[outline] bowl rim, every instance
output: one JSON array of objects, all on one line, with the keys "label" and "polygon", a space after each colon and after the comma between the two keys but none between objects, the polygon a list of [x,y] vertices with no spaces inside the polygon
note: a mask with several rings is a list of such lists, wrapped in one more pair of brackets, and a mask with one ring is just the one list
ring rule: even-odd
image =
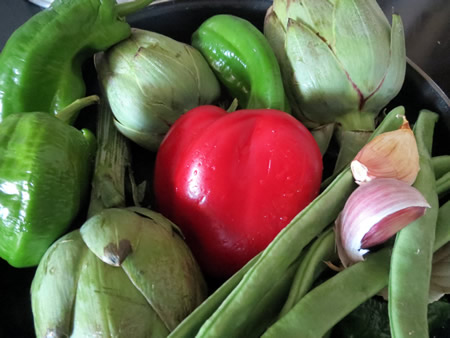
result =
[{"label": "bowl rim", "polygon": [[[423,78],[450,109],[450,99],[447,95],[431,77],[419,66],[407,56],[406,59],[407,64]],[[147,9],[154,7],[169,5],[180,5],[184,3],[192,5],[194,3],[204,3],[207,7],[207,5],[214,6],[213,3],[217,3],[214,7],[216,7],[218,2],[223,2],[223,0],[155,0],[147,6]],[[253,2],[257,2],[260,4],[267,3],[270,7],[270,4],[274,2],[271,0],[253,0]],[[237,0],[235,1],[227,0],[225,5],[231,5],[233,2],[242,4],[246,1],[243,0]]]}]

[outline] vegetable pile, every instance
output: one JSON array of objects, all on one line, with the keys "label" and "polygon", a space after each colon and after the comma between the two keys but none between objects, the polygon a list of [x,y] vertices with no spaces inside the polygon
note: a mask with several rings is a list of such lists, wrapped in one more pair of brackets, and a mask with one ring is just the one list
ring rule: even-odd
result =
[{"label": "vegetable pile", "polygon": [[[11,36],[0,55],[0,257],[16,268],[36,268],[30,290],[35,336],[186,337],[322,337],[359,336],[428,337],[449,329],[450,251],[450,154],[434,154],[435,129],[440,117],[433,111],[405,112],[405,107],[386,108],[403,87],[406,65],[404,35],[400,16],[394,13],[391,26],[375,0],[274,0],[265,17],[263,31],[244,18],[228,14],[212,15],[198,26],[188,41],[179,41],[163,34],[128,25],[126,16],[144,9],[152,0],[136,0],[118,4],[112,0],[55,0],[50,7],[35,15]],[[87,84],[86,74],[96,80]]]}]

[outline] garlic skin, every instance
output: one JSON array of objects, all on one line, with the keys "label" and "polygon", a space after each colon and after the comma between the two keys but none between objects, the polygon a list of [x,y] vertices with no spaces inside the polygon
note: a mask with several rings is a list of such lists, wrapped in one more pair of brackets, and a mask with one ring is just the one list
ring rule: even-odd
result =
[{"label": "garlic skin", "polygon": [[394,178],[405,182],[412,186],[420,169],[419,164],[419,157],[416,140],[407,120],[404,118],[403,125],[397,130],[379,135],[373,139],[362,148],[351,163],[351,169],[356,182],[358,184],[371,181],[375,178]]},{"label": "garlic skin", "polygon": [[430,285],[429,300],[429,304],[440,299],[446,294],[450,294],[450,241],[447,244],[434,253],[433,258],[431,276]]},{"label": "garlic skin", "polygon": [[383,243],[407,225],[423,215],[430,206],[420,192],[406,182],[390,178],[378,178],[361,185],[350,196],[335,223],[336,241],[339,258],[345,267],[364,260],[363,255],[367,253],[370,247]]}]

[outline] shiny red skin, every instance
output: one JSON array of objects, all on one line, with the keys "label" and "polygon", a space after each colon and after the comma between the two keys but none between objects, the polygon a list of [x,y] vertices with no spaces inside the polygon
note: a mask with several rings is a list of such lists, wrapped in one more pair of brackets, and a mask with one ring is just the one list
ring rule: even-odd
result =
[{"label": "shiny red skin", "polygon": [[254,110],[241,110],[231,113],[214,106],[200,106],[186,113],[173,125],[160,146],[156,160],[154,186],[158,210],[181,228],[194,254],[207,275],[217,278],[227,278],[267,246],[279,232],[290,222],[293,217],[316,197],[319,191],[323,168],[321,155],[318,146],[310,132],[297,120],[287,113],[272,109]]}]

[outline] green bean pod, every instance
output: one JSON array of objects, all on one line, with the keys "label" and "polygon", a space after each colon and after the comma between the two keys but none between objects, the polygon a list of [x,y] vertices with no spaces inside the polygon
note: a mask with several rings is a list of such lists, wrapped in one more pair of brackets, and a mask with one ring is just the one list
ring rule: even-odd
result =
[{"label": "green bean pod", "polygon": [[[263,337],[321,337],[331,330],[338,322],[364,302],[387,286],[389,280],[390,252],[389,247],[367,256],[366,260],[352,266],[337,274],[308,293],[282,318],[266,331]],[[440,208],[436,227],[436,240],[433,247],[434,252],[450,241],[450,200]]]},{"label": "green bean pod", "polygon": [[433,252],[435,252],[446,244],[450,241],[450,201],[448,201],[442,205],[439,210],[436,228],[435,238],[435,242],[433,248]]},{"label": "green bean pod", "polygon": [[[220,307],[202,326],[197,337],[235,337],[240,336],[242,332],[246,332],[246,317],[262,304],[265,295],[271,291],[272,287],[299,257],[306,246],[330,224],[334,221],[343,207],[348,197],[356,187],[350,170],[348,166],[319,196],[296,216],[280,233],[262,253],[260,257],[239,283],[222,303]],[[374,137],[383,132],[399,129],[403,121],[404,109],[393,109],[374,133]]]},{"label": "green bean pod", "polygon": [[432,259],[433,247],[435,240],[435,230],[439,207],[438,197],[436,191],[434,172],[431,162],[431,153],[435,123],[439,115],[426,110],[422,110],[413,129],[416,137],[419,154],[420,171],[414,184],[415,188],[419,190],[431,206],[424,215],[404,228],[397,234],[393,249],[390,268],[389,283],[389,301],[388,305],[391,331],[392,337],[409,337],[413,335],[417,337],[428,337],[428,326],[427,309]]},{"label": "green bean pod", "polygon": [[438,156],[432,157],[432,163],[435,175],[436,180],[437,180],[447,173],[450,172],[450,155],[440,155],[442,156]]},{"label": "green bean pod", "polygon": [[447,194],[450,190],[450,171],[440,177],[437,181],[437,191],[439,198],[442,198],[447,195]]},{"label": "green bean pod", "polygon": [[194,33],[192,37],[192,45],[200,51],[208,62],[220,81],[229,91],[232,96],[238,99],[238,104],[243,108],[249,109],[270,108],[288,111],[289,107],[285,94],[279,66],[274,53],[264,35],[253,24],[246,20],[232,15],[220,14],[207,19]]},{"label": "green bean pod", "polygon": [[267,330],[262,337],[266,338],[279,337],[287,338],[291,337],[314,338],[323,336],[336,324],[360,304],[376,294],[387,285],[388,278],[390,249],[383,249],[371,255],[364,261],[351,266],[326,281],[308,293],[283,317]]},{"label": "green bean pod", "polygon": [[279,315],[280,318],[288,312],[310,289],[318,275],[325,270],[327,265],[323,262],[333,260],[338,257],[335,248],[335,234],[332,228],[330,228],[318,237],[307,251],[305,258],[300,265],[295,276],[287,299]]},{"label": "green bean pod", "polygon": [[242,279],[245,274],[255,263],[259,256],[259,255],[255,257],[225,282],[210,296],[198,307],[170,333],[169,338],[180,338],[195,337],[201,326],[214,312],[238,284]]}]

